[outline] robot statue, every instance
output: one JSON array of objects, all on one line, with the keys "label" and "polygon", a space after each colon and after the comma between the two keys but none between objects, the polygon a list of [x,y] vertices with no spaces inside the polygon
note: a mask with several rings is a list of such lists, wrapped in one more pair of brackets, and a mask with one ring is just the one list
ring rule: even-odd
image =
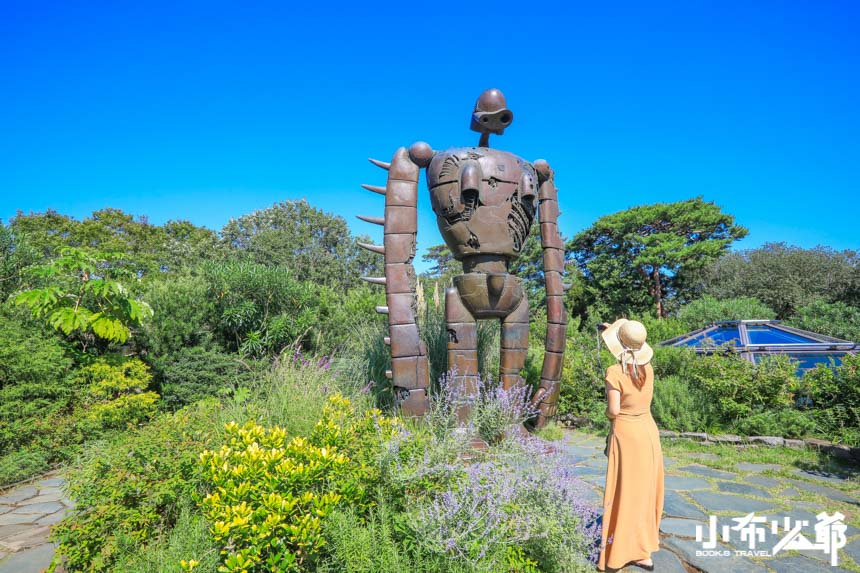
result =
[{"label": "robot statue", "polygon": [[420,415],[428,410],[429,367],[426,346],[421,339],[416,318],[415,273],[412,263],[416,250],[418,180],[420,169],[425,168],[432,206],[441,233],[454,257],[462,262],[464,274],[454,278],[454,286],[445,292],[445,315],[448,332],[448,369],[456,369],[455,382],[472,395],[477,391],[478,360],[477,349],[477,319],[500,319],[501,325],[500,379],[505,389],[524,383],[520,373],[526,361],[529,332],[528,302],[520,279],[508,272],[510,263],[518,256],[527,240],[536,212],[539,218],[547,304],[546,347],[540,385],[530,401],[539,410],[535,426],[539,428],[555,415],[565,344],[567,317],[563,302],[564,247],[557,226],[559,210],[553,172],[544,160],[529,163],[510,153],[488,147],[490,134],[501,135],[514,119],[500,90],[490,89],[479,96],[472,117],[471,129],[481,134],[478,147],[460,147],[438,152],[422,141],[396,151],[391,163],[369,160],[389,172],[386,186],[362,185],[367,189],[385,196],[384,218],[358,216],[362,220],[384,226],[384,245],[360,245],[384,256],[385,277],[364,277],[368,282],[385,285],[387,306],[376,307],[377,312],[388,316],[391,335],[384,340],[390,347],[393,368],[385,374],[391,379],[403,415]]}]

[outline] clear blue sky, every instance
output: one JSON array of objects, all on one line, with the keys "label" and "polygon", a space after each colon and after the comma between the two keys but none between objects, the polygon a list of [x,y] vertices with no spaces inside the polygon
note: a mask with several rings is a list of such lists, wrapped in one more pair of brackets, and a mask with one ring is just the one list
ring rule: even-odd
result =
[{"label": "clear blue sky", "polygon": [[[506,135],[492,143],[529,159],[545,158],[554,166],[561,195],[563,233],[570,236],[603,215],[638,204],[702,196],[717,203],[751,230],[739,249],[769,241],[857,250],[860,183],[860,3],[815,1],[649,2],[482,3],[493,8],[468,11],[481,3],[425,2],[367,3],[285,2],[0,2],[0,218],[51,208],[81,218],[98,208],[117,207],[157,223],[182,218],[217,230],[231,218],[294,197],[347,217],[353,230],[380,238],[379,228],[354,220],[353,214],[381,214],[382,199],[359,188],[360,183],[383,183],[383,173],[365,161],[369,155],[386,161],[397,147],[423,139],[436,148],[475,144],[478,136],[468,129],[473,101],[485,87],[502,88],[516,117]],[[440,243],[426,192],[421,195],[420,247]]]}]

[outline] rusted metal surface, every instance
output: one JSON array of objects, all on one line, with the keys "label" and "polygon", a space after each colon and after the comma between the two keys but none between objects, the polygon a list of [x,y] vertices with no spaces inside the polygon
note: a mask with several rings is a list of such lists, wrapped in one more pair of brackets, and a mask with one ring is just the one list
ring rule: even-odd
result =
[{"label": "rusted metal surface", "polygon": [[463,263],[464,274],[454,278],[454,286],[446,290],[445,301],[448,336],[448,368],[456,370],[455,382],[471,394],[477,391],[478,360],[477,347],[477,319],[499,319],[501,323],[500,375],[505,389],[524,382],[520,373],[525,364],[529,336],[528,303],[520,279],[508,273],[510,264],[522,251],[536,216],[539,220],[547,300],[546,350],[540,385],[531,401],[540,409],[535,426],[542,427],[555,413],[566,338],[567,314],[564,307],[564,245],[558,230],[559,207],[552,169],[542,160],[530,163],[508,152],[489,148],[490,134],[502,135],[514,118],[501,91],[494,89],[484,91],[475,104],[470,127],[481,135],[477,146],[435,151],[424,141],[397,150],[390,163],[372,159],[372,163],[389,172],[386,186],[362,185],[368,190],[386,196],[384,217],[360,216],[362,220],[385,227],[383,245],[361,245],[384,256],[385,277],[365,277],[368,282],[385,286],[387,305],[376,310],[387,315],[391,334],[385,339],[392,353],[392,368],[389,374],[403,415],[421,415],[428,409],[429,368],[426,347],[419,335],[413,261],[416,247],[417,219],[417,190],[420,171],[424,167],[432,206],[441,235],[455,258]]}]

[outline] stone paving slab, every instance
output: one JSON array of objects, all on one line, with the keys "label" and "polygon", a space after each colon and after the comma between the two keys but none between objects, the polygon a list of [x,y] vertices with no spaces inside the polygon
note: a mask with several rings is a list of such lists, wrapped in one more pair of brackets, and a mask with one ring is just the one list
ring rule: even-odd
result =
[{"label": "stone paving slab", "polygon": [[606,468],[601,469],[599,468],[581,465],[573,468],[571,471],[572,474],[577,476],[582,477],[589,475],[600,475],[605,477],[606,472]]},{"label": "stone paving slab", "polygon": [[856,563],[860,564],[860,538],[859,538],[852,541],[845,546],[842,550],[843,554],[849,555]]},{"label": "stone paving slab", "polygon": [[50,533],[50,526],[46,525],[31,527],[15,535],[5,538],[0,543],[4,550],[15,552],[25,549],[36,547],[45,543]]},{"label": "stone paving slab", "polygon": [[21,486],[3,494],[0,498],[4,504],[10,506],[10,510],[0,516],[0,573],[41,573],[51,562],[56,549],[48,539],[52,525],[59,522],[74,505],[63,496],[61,489],[65,479],[54,474],[32,484]]},{"label": "stone paving slab", "polygon": [[66,511],[60,511],[40,518],[34,522],[38,525],[53,525],[60,522],[66,516]]},{"label": "stone paving slab", "polygon": [[53,478],[49,478],[38,481],[36,485],[41,488],[56,487],[62,487],[65,483],[65,479],[61,477],[57,477]]},{"label": "stone paving slab", "polygon": [[845,571],[840,567],[832,567],[828,564],[801,556],[790,556],[788,557],[778,557],[767,561],[767,566],[771,568],[777,573],[824,573],[836,571]]},{"label": "stone paving slab", "polygon": [[[708,573],[767,573],[766,568],[745,557],[731,555],[727,556],[697,556],[696,551],[702,551],[701,542],[689,539],[683,539],[675,537],[668,537],[663,540],[663,545],[670,549],[686,561],[699,569]],[[716,551],[732,551],[731,547],[718,542]]]},{"label": "stone paving slab", "polygon": [[708,532],[708,524],[702,521],[669,517],[665,517],[661,519],[660,528],[661,532],[676,536],[685,537],[689,537],[696,538],[696,526],[701,526],[704,532]]},{"label": "stone paving slab", "polygon": [[780,486],[781,482],[773,478],[757,475],[753,475],[742,478],[744,483],[749,483],[757,485],[768,488]]},{"label": "stone paving slab", "polygon": [[[661,521],[662,550],[652,555],[656,571],[675,573],[689,572],[692,565],[705,573],[764,572],[790,573],[828,571],[845,571],[841,567],[831,568],[823,552],[786,552],[760,562],[733,553],[734,549],[748,550],[746,542],[741,543],[736,530],[730,540],[736,547],[720,544],[720,549],[732,551],[730,556],[710,557],[696,556],[696,550],[702,551],[701,542],[695,542],[696,526],[701,524],[707,532],[709,514],[726,511],[732,515],[720,517],[720,523],[735,524],[731,520],[753,511],[769,520],[781,520],[787,515],[791,520],[804,519],[810,522],[809,532],[817,520],[815,515],[823,510],[832,512],[836,508],[821,507],[821,503],[806,502],[794,499],[805,493],[814,493],[831,499],[860,505],[853,495],[831,487],[840,484],[856,484],[860,498],[860,483],[831,474],[795,469],[791,472],[797,479],[758,475],[763,472],[782,470],[784,465],[743,462],[727,467],[732,472],[692,463],[695,458],[708,459],[713,454],[683,456],[680,461],[664,457],[664,516]],[[577,463],[582,480],[597,486],[594,493],[599,494],[605,484],[606,459],[602,454],[603,440],[594,439],[591,447],[584,447],[581,440],[575,453],[585,458]],[[839,554],[860,564],[860,529],[849,525],[846,534],[850,542]],[[757,550],[770,550],[783,536],[779,534],[767,536],[765,543],[758,543]],[[639,568],[627,567],[621,573],[643,571]],[[672,475],[680,472],[688,472],[697,476]],[[776,494],[765,490],[778,488],[781,492]],[[702,506],[704,512],[690,501]]]},{"label": "stone paving slab", "polygon": [[51,514],[60,511],[65,507],[63,503],[55,501],[51,502],[35,503],[29,503],[33,500],[28,500],[26,504],[19,507],[11,512],[11,514],[22,515],[31,515],[35,514],[44,515]]},{"label": "stone paving slab", "polygon": [[705,466],[693,464],[677,468],[678,470],[693,473],[707,477],[719,478],[724,479],[729,479],[729,480],[738,478],[737,474],[732,473],[720,470],[713,469]]},{"label": "stone paving slab", "polygon": [[1,540],[12,535],[14,535],[30,527],[31,526],[30,522],[25,524],[5,525],[0,526],[0,540]]},{"label": "stone paving slab", "polygon": [[[662,549],[650,555],[654,563],[654,570],[663,573],[687,573],[686,569],[678,557],[670,551]],[[635,571],[641,572],[645,570],[639,568],[635,568]]]},{"label": "stone paving slab", "polygon": [[15,489],[10,492],[0,496],[0,504],[9,505],[15,505],[24,500],[34,497],[38,494],[38,490],[35,486],[29,485]]},{"label": "stone paving slab", "polygon": [[581,478],[584,481],[591,483],[600,487],[601,489],[605,487],[605,475],[586,475]]},{"label": "stone paving slab", "polygon": [[601,469],[605,471],[607,467],[607,462],[606,457],[601,455],[599,458],[594,457],[588,458],[580,463],[579,465]]},{"label": "stone paving slab", "polygon": [[55,548],[53,544],[46,543],[38,547],[12,554],[4,559],[0,561],[0,573],[40,573],[51,564],[55,552]]},{"label": "stone paving slab", "polygon": [[664,489],[669,489],[677,491],[682,490],[712,489],[712,487],[710,483],[704,479],[691,477],[666,475],[668,476],[664,476]]},{"label": "stone paving slab", "polygon": [[761,497],[770,497],[770,494],[761,489],[742,483],[721,481],[717,483],[718,491],[724,492]]},{"label": "stone paving slab", "polygon": [[15,525],[31,523],[34,521],[33,515],[10,513],[5,514],[0,516],[0,526],[7,525]]},{"label": "stone paving slab", "polygon": [[824,496],[828,498],[856,505],[860,505],[860,501],[856,498],[849,495],[841,491],[824,485],[793,479],[788,479],[786,480],[796,487],[804,491]]},{"label": "stone paving slab", "polygon": [[664,490],[664,513],[669,516],[673,516],[687,518],[708,518],[705,514],[688,501],[681,497],[681,495],[675,491],[669,490]]},{"label": "stone paving slab", "polygon": [[[810,479],[840,485],[848,484],[852,482],[848,477],[821,471],[799,469],[795,469],[790,472],[796,475],[803,479]],[[860,483],[855,479],[853,482],[855,486],[860,488]]]},{"label": "stone paving slab", "polygon": [[[832,513],[834,509],[830,508],[819,508],[818,510],[808,511],[794,508],[789,511],[781,513],[780,516],[787,516],[791,517],[792,521],[800,519],[809,522],[810,529],[817,521],[816,515],[822,510]],[[860,529],[857,528],[849,524],[846,524],[847,528],[845,533],[846,537],[850,538],[860,533]]]},{"label": "stone paving slab", "polygon": [[721,511],[732,512],[738,514],[746,514],[752,512],[773,512],[775,509],[773,502],[762,501],[742,496],[730,494],[725,494],[708,491],[694,491],[689,494],[691,498],[704,508],[706,512],[716,512]]}]

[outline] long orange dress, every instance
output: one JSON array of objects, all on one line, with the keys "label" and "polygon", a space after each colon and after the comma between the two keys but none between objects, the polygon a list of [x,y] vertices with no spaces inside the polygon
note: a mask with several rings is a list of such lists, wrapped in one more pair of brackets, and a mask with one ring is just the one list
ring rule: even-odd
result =
[{"label": "long orange dress", "polygon": [[651,364],[645,365],[646,378],[642,388],[638,389],[619,363],[606,369],[606,381],[610,386],[621,391],[621,412],[613,421],[609,444],[602,527],[601,551],[598,564],[600,570],[621,568],[629,562],[643,560],[659,549],[659,529],[664,499],[664,482],[663,459],[658,429],[650,411],[654,385],[654,374]]}]

